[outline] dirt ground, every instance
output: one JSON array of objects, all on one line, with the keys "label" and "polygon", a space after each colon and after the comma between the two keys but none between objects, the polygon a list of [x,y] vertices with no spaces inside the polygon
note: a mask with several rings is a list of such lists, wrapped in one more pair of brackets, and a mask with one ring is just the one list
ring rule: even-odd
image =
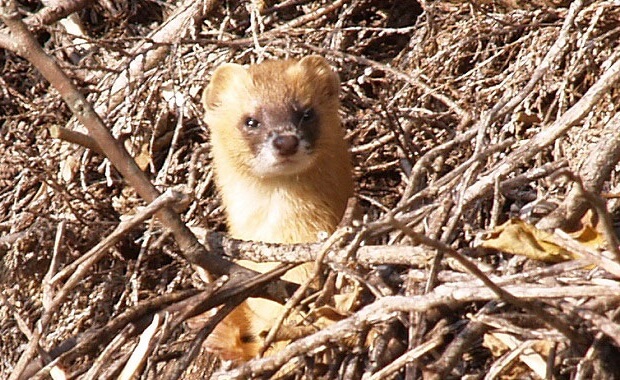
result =
[{"label": "dirt ground", "polygon": [[[448,379],[618,379],[620,268],[616,223],[619,213],[620,105],[620,8],[615,1],[450,1],[378,0],[196,1],[17,1],[17,15],[1,1],[0,31],[0,378],[141,379],[195,378]],[[198,265],[225,282],[210,255],[179,240],[178,217],[217,256],[276,258],[284,262],[313,261],[326,243],[280,247],[229,241],[213,179],[208,130],[202,119],[201,93],[216,66],[229,61],[244,64],[311,54],[324,56],[341,78],[341,116],[353,157],[356,201],[353,216],[330,242],[323,267],[323,288],[309,292],[301,308],[311,318],[327,320],[325,328],[292,341],[284,351],[245,363],[222,363],[200,347],[207,332],[187,324],[191,306],[226,302]],[[97,111],[105,127],[132,156],[143,173],[128,176],[96,134],[74,116],[85,108],[64,100],[72,93],[46,65],[40,66],[16,25],[21,17],[44,50]],[[149,214],[125,229],[125,224],[143,213],[154,193],[137,184],[144,177],[161,192],[172,188],[176,212],[158,219]],[[269,288],[259,286],[253,293],[266,295]]]}]

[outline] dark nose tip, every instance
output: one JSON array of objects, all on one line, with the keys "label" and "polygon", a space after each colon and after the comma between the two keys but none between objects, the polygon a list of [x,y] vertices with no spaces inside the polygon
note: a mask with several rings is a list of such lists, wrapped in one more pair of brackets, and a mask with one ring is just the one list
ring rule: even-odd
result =
[{"label": "dark nose tip", "polygon": [[273,144],[279,154],[283,156],[288,156],[292,155],[296,153],[299,145],[299,140],[297,136],[293,135],[279,135],[273,139]]}]

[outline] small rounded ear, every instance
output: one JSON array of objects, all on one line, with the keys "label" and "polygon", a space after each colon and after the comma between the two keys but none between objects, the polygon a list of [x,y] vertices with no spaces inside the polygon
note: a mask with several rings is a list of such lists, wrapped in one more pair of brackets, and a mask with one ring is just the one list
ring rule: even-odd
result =
[{"label": "small rounded ear", "polygon": [[236,89],[240,90],[242,86],[250,80],[248,71],[242,65],[231,63],[228,63],[221,65],[214,71],[210,82],[203,92],[202,98],[202,102],[205,109],[214,109],[220,106],[224,100],[224,95],[227,91]]},{"label": "small rounded ear", "polygon": [[332,97],[337,97],[340,89],[340,81],[338,75],[324,58],[318,55],[311,55],[303,58],[298,62],[298,65],[308,72],[313,73],[315,77],[320,83],[324,83],[323,91],[325,96]]}]

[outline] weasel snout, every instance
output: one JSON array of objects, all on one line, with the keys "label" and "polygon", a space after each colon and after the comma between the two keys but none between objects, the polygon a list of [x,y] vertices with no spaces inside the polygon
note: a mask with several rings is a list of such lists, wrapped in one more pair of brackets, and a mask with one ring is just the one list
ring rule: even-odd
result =
[{"label": "weasel snout", "polygon": [[273,138],[272,143],[278,155],[283,156],[289,156],[293,155],[297,153],[300,141],[298,137],[294,135],[290,134],[278,134]]}]

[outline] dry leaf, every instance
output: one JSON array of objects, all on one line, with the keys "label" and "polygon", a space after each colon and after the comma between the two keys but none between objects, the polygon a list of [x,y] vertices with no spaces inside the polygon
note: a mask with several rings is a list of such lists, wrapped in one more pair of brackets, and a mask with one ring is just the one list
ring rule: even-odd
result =
[{"label": "dry leaf", "polygon": [[494,357],[506,356],[513,354],[520,359],[521,364],[513,362],[500,369],[503,374],[509,373],[508,377],[502,376],[502,378],[514,378],[517,373],[522,375],[533,372],[540,378],[545,378],[546,370],[546,359],[553,345],[552,342],[544,340],[526,341],[522,341],[510,334],[499,332],[492,332],[484,335],[483,342],[483,346],[488,347]]},{"label": "dry leaf", "polygon": [[[513,254],[525,256],[532,259],[548,262],[556,262],[574,259],[578,258],[578,256],[560,247],[553,243],[552,233],[540,230],[529,224],[519,219],[512,219],[502,225],[497,227],[490,235],[490,236],[482,241],[481,246]],[[596,229],[596,225],[593,225],[591,217],[587,213],[582,222],[583,228],[570,234],[576,240],[589,247],[596,248],[600,248],[604,247],[605,243],[603,235]]]},{"label": "dry leaf", "polygon": [[148,167],[151,162],[152,158],[149,149],[149,145],[144,143],[141,147],[140,152],[134,159],[141,170],[145,171]]},{"label": "dry leaf", "polygon": [[489,237],[482,242],[482,246],[486,248],[490,248],[513,254],[525,256],[532,259],[544,261],[555,262],[574,259],[573,255],[569,252],[551,242],[550,233],[536,229],[535,227],[519,219],[512,219],[500,226],[496,227]]},{"label": "dry leaf", "polygon": [[61,180],[65,183],[71,183],[76,173],[78,172],[80,164],[76,157],[72,155],[68,155],[60,164],[60,176]]}]

